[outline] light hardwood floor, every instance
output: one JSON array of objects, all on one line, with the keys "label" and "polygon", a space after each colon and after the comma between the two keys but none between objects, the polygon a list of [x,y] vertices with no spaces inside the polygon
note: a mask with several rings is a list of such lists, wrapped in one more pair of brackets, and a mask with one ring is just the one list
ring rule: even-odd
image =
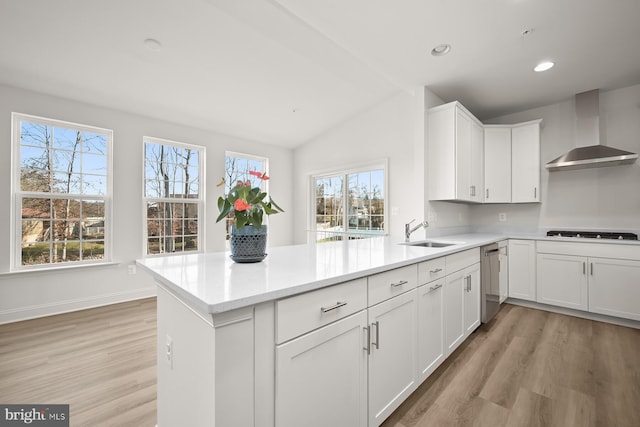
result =
[{"label": "light hardwood floor", "polygon": [[156,426],[156,299],[152,298],[9,324],[0,325],[0,403],[35,404],[70,404],[70,426],[98,426],[139,427]]},{"label": "light hardwood floor", "polygon": [[[640,330],[622,327],[505,304],[492,322],[479,328],[382,426],[389,427],[491,426],[640,427]],[[156,309],[154,298],[0,326],[0,403],[67,403],[71,405],[71,426],[100,426],[139,427],[154,426],[156,422]]]},{"label": "light hardwood floor", "polygon": [[506,304],[504,304],[494,320],[482,326],[413,393],[402,406],[385,421],[383,427],[480,426],[636,427],[640,426],[640,330]]}]

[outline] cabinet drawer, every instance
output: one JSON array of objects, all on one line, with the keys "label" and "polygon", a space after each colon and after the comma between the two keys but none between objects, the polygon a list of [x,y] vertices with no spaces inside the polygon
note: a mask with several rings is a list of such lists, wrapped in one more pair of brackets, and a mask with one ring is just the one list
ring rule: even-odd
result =
[{"label": "cabinet drawer", "polygon": [[445,261],[445,257],[441,257],[418,264],[418,281],[419,285],[425,284],[443,277],[446,275]]},{"label": "cabinet drawer", "polygon": [[446,270],[447,274],[453,273],[476,263],[480,262],[480,248],[475,248],[450,255],[446,256]]},{"label": "cabinet drawer", "polygon": [[368,302],[369,306],[373,305],[417,287],[417,264],[399,268],[368,277]]},{"label": "cabinet drawer", "polygon": [[363,278],[283,299],[276,302],[276,343],[281,343],[319,327],[323,326],[366,308],[367,300],[367,279]]}]

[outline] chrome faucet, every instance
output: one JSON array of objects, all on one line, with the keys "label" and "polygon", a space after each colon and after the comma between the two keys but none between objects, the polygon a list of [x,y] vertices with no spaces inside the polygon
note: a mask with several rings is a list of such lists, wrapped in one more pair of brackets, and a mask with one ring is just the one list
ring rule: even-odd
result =
[{"label": "chrome faucet", "polygon": [[409,242],[411,233],[412,233],[421,227],[426,228],[429,226],[428,222],[425,220],[412,228],[411,229],[410,224],[416,219],[412,219],[410,222],[405,224],[405,242]]}]

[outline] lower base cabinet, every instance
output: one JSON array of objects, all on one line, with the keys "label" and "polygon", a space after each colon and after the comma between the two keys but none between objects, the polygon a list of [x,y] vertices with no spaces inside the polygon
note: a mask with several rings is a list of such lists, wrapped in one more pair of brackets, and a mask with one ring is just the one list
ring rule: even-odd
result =
[{"label": "lower base cabinet", "polygon": [[588,310],[587,258],[578,256],[541,253],[537,254],[537,302],[580,310]]},{"label": "lower base cabinet", "polygon": [[632,260],[597,258],[589,258],[589,266],[590,274],[588,283],[589,301],[589,311],[591,312],[640,321],[640,261]]},{"label": "lower base cabinet", "polygon": [[370,416],[369,425],[376,426],[380,424],[414,391],[417,385],[416,373],[417,369],[417,292],[415,289],[369,308],[369,323],[371,330],[369,366],[369,408]]},{"label": "lower base cabinet", "polygon": [[419,381],[422,382],[441,364],[445,357],[444,342],[444,293],[445,279],[443,278],[419,287],[417,291],[418,293],[418,351]]},{"label": "lower base cabinet", "polygon": [[276,347],[276,427],[290,427],[311,426],[315,427],[338,426],[350,427],[355,426],[364,427],[368,425],[367,406],[367,352],[363,350],[365,343],[365,329],[367,325],[367,314],[365,310]]},{"label": "lower base cabinet", "polygon": [[445,349],[447,355],[451,354],[466,338],[472,332],[480,325],[480,265],[477,263],[471,266],[447,276],[445,282],[444,308],[445,314]]}]

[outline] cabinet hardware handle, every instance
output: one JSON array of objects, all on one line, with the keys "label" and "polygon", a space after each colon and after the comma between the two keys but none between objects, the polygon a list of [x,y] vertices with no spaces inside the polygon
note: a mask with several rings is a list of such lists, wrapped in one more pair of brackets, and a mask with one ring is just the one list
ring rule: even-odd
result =
[{"label": "cabinet hardware handle", "polygon": [[396,283],[391,283],[390,286],[393,287],[398,287],[408,283],[408,281],[404,280],[402,280]]},{"label": "cabinet hardware handle", "polygon": [[429,293],[434,291],[442,287],[444,285],[440,284],[436,284],[438,285],[431,286],[430,289]]},{"label": "cabinet hardware handle", "polygon": [[590,275],[593,276],[593,263],[590,263]]},{"label": "cabinet hardware handle", "polygon": [[438,268],[434,270],[430,270],[430,273],[434,274],[442,271],[442,268]]},{"label": "cabinet hardware handle", "polygon": [[501,270],[501,260],[498,260],[498,271],[500,274]]},{"label": "cabinet hardware handle", "polygon": [[467,286],[467,292],[471,292],[471,276],[469,275],[470,276],[466,276]]},{"label": "cabinet hardware handle", "polygon": [[375,322],[373,322],[371,326],[373,327],[374,325],[376,326],[375,339],[375,343],[373,343],[376,349],[379,349],[379,322],[377,321]]},{"label": "cabinet hardware handle", "polygon": [[322,313],[326,313],[330,311],[334,310],[347,305],[347,302],[336,302],[336,304],[332,306],[328,307],[321,307],[320,309]]},{"label": "cabinet hardware handle", "polygon": [[363,350],[366,350],[368,355],[370,355],[371,351],[370,344],[371,334],[370,327],[368,326],[362,328],[366,331],[366,343],[367,343],[365,347],[363,347]]},{"label": "cabinet hardware handle", "polygon": [[583,275],[587,274],[586,273],[586,263],[584,262],[582,262],[582,265]]},{"label": "cabinet hardware handle", "polygon": [[487,187],[486,192],[486,198],[489,199],[489,190]]},{"label": "cabinet hardware handle", "polygon": [[537,198],[537,187],[534,187],[534,199]]}]

